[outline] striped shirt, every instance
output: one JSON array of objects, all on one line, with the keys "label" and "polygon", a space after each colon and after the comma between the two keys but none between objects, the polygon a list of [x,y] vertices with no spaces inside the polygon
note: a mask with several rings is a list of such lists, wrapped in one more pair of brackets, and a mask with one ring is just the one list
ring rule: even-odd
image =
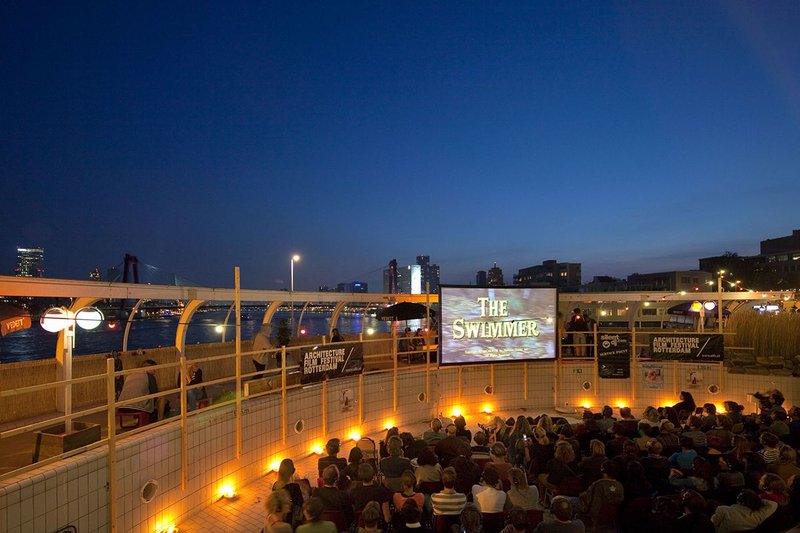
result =
[{"label": "striped shirt", "polygon": [[431,499],[434,515],[460,515],[467,501],[465,494],[456,492],[452,493],[439,492],[431,495]]},{"label": "striped shirt", "polygon": [[778,461],[780,455],[780,451],[776,448],[771,448],[765,447],[757,452],[764,458],[764,461],[768,464],[776,464]]}]

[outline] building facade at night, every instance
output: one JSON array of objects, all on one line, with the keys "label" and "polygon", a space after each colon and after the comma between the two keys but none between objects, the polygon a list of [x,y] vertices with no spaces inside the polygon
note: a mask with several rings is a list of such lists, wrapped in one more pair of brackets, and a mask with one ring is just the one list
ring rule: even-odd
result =
[{"label": "building facade at night", "polygon": [[356,281],[350,282],[337,284],[336,292],[355,293],[368,293],[368,285],[366,282]]},{"label": "building facade at night", "polygon": [[[725,270],[729,280],[738,281],[742,288],[758,290],[768,290],[772,288],[789,289],[800,289],[800,230],[793,230],[792,234],[787,236],[764,240],[760,241],[760,254],[752,256],[741,256],[735,253],[727,252],[723,255],[703,258],[699,259],[699,268],[714,275],[721,270]],[[726,291],[730,286],[725,286]]]},{"label": "building facade at night", "polygon": [[693,270],[689,271],[674,271],[640,274],[639,273],[631,274],[627,279],[627,290],[632,291],[678,291],[695,292],[708,290],[712,277],[710,273],[699,270]]},{"label": "building facade at night", "polygon": [[492,268],[489,269],[487,277],[487,286],[494,287],[504,286],[503,273],[501,268],[497,266],[497,263],[495,262]]},{"label": "building facade at night", "polygon": [[563,289],[568,288],[575,288],[581,285],[581,263],[562,263],[555,260],[542,261],[542,264],[529,267],[520,270],[514,277],[514,285],[524,287],[550,287]]},{"label": "building facade at night", "polygon": [[41,248],[33,248],[17,247],[17,266],[15,270],[15,275],[19,277],[44,277],[44,250]]},{"label": "building facade at night", "polygon": [[416,264],[420,266],[421,274],[421,286],[423,293],[425,290],[426,284],[429,284],[429,293],[438,293],[438,289],[440,282],[440,269],[439,265],[430,263],[430,257],[426,255],[421,255],[416,257]]}]

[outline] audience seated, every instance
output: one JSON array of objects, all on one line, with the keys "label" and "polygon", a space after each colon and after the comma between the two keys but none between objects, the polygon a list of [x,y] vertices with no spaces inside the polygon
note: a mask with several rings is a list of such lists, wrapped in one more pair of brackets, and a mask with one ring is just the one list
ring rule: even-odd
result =
[{"label": "audience seated", "polygon": [[580,494],[579,498],[581,514],[586,517],[591,524],[597,525],[598,519],[603,516],[601,513],[606,513],[608,509],[620,505],[624,500],[624,487],[617,479],[616,465],[612,460],[606,460],[601,467],[602,478],[592,483],[587,490]]},{"label": "audience seated", "polygon": [[507,453],[505,445],[501,442],[495,442],[490,448],[490,461],[487,465],[491,465],[497,471],[501,481],[507,481],[509,478],[509,473],[513,465],[506,461]]},{"label": "audience seated", "polygon": [[574,517],[574,509],[573,505],[569,499],[563,496],[555,496],[550,506],[550,513],[551,517],[542,521],[535,529],[533,533],[585,533],[586,530],[585,525],[581,520]]},{"label": "audience seated", "polygon": [[461,513],[461,533],[482,533],[481,527],[482,523],[481,511],[479,509],[475,504],[467,503]]},{"label": "audience seated", "polygon": [[292,533],[293,530],[291,524],[285,521],[285,516],[290,513],[292,504],[289,494],[286,490],[281,489],[272,491],[264,504],[267,512],[263,529],[264,533]]},{"label": "audience seated", "polygon": [[421,520],[422,516],[422,510],[420,505],[413,499],[408,499],[403,504],[399,511],[400,519],[398,523],[397,533],[432,533],[431,529],[423,524]]},{"label": "audience seated", "polygon": [[510,472],[511,487],[507,494],[511,505],[526,511],[532,509],[540,509],[539,494],[538,488],[534,485],[528,485],[528,481],[524,471],[518,468],[513,468]]},{"label": "audience seated", "polygon": [[399,477],[407,470],[413,470],[410,460],[402,456],[403,452],[403,444],[399,436],[391,436],[387,444],[389,457],[385,458],[380,461],[380,468],[386,479],[384,481],[388,489],[395,491],[399,490]]},{"label": "audience seated", "polygon": [[456,427],[456,436],[465,439],[468,444],[472,442],[472,436],[471,431],[466,428],[466,421],[463,415],[459,415],[454,418],[454,424]]},{"label": "audience seated", "polygon": [[447,467],[454,458],[460,455],[468,455],[470,452],[470,444],[463,439],[456,436],[457,429],[454,424],[449,424],[446,429],[446,437],[438,442],[435,447],[435,452],[439,459],[441,467]]},{"label": "audience seated", "polygon": [[276,481],[271,488],[273,492],[284,489],[290,498],[290,504],[285,513],[284,519],[295,527],[302,519],[302,506],[304,502],[304,498],[300,485],[292,480],[295,473],[295,466],[291,459],[286,458],[281,461],[278,471]]},{"label": "audience seated", "polygon": [[[762,415],[742,415],[735,428],[731,412],[718,414],[712,404],[705,404],[701,415],[688,416],[686,431],[679,437],[669,419],[671,409],[648,407],[639,422],[627,408],[620,411],[620,420],[611,426],[612,437],[606,444],[594,418],[586,417],[579,427],[580,438],[590,435],[584,455],[571,427],[561,417],[557,427],[548,415],[537,416],[535,428],[527,417],[517,417],[512,428],[499,419],[475,434],[475,446],[468,446],[463,418],[447,426],[444,438],[436,439],[442,424],[434,418],[424,441],[393,427],[388,434],[386,456],[379,464],[393,493],[376,483],[376,472],[357,447],[350,451],[349,464],[337,457],[340,442],[332,438],[326,446],[327,456],[319,460],[323,485],[304,500],[303,490],[294,479],[294,464],[288,458],[282,462],[268,502],[264,530],[268,533],[290,533],[300,518],[290,510],[302,508],[307,523],[297,528],[300,533],[323,533],[335,524],[320,519],[325,516],[358,528],[358,533],[378,533],[382,524],[393,524],[398,531],[420,533],[432,526],[441,533],[458,527],[458,532],[492,533],[555,532],[608,531],[714,533],[754,529],[759,532],[785,531],[800,520],[800,472],[796,450],[784,443],[772,430],[782,433],[783,410],[771,410]],[[551,499],[550,517],[541,522],[540,488],[527,482],[538,473],[541,486],[551,489],[541,499]],[[624,421],[636,421],[639,437],[632,441],[625,432]],[[509,429],[503,438],[487,446],[487,434],[500,435],[499,427]],[[665,455],[665,444],[680,447]],[[480,458],[484,474],[470,455]],[[792,409],[791,414],[797,416],[800,428],[800,410]],[[580,513],[581,521],[573,517],[573,509]],[[353,524],[354,515],[360,516],[360,524]],[[416,456],[413,464],[404,454]],[[425,444],[432,436],[435,446]],[[510,483],[503,492],[502,480]],[[342,513],[327,516],[321,511]],[[316,519],[316,505],[322,509]]]},{"label": "audience seated", "polygon": [[605,445],[599,439],[592,439],[589,446],[590,452],[590,456],[582,460],[578,465],[577,472],[581,477],[583,483],[586,487],[602,477],[601,470],[601,464],[607,460]]},{"label": "audience seated", "polygon": [[481,513],[498,513],[504,510],[508,499],[507,494],[500,489],[500,481],[498,472],[491,463],[484,470],[481,483],[472,486],[472,491],[473,501],[479,509]]},{"label": "audience seated", "polygon": [[375,502],[379,504],[382,512],[383,518],[385,523],[390,523],[391,517],[389,502],[391,496],[387,489],[379,485],[375,481],[375,469],[368,463],[363,463],[359,465],[358,474],[358,478],[361,484],[350,491],[351,498],[355,511],[359,512],[364,510],[369,502]]},{"label": "audience seated", "polygon": [[456,523],[467,501],[466,494],[455,491],[456,473],[454,467],[447,467],[442,474],[442,482],[444,487],[442,491],[431,495],[431,500],[433,515],[446,521],[447,527]]},{"label": "audience seated", "polygon": [[688,437],[681,437],[680,442],[681,449],[670,456],[669,461],[674,468],[686,471],[691,471],[694,467],[694,460],[698,455],[698,454],[693,447],[692,439]]},{"label": "audience seated", "polygon": [[433,418],[430,423],[430,430],[424,432],[423,436],[423,440],[425,440],[428,445],[434,445],[444,438],[446,436],[442,431],[442,421],[438,418]]},{"label": "audience seated", "polygon": [[326,456],[322,457],[318,460],[318,475],[322,477],[323,472],[328,465],[335,465],[338,472],[344,471],[347,466],[347,460],[337,457],[340,450],[340,440],[337,438],[333,438],[328,441],[325,446]]},{"label": "audience seated", "polygon": [[753,530],[778,510],[778,504],[773,501],[760,499],[756,493],[749,489],[743,489],[737,498],[736,503],[730,506],[726,505],[721,505],[716,508],[711,520],[716,529],[716,533],[729,533]]},{"label": "audience seated", "polygon": [[528,514],[525,510],[519,507],[513,507],[508,514],[508,523],[501,533],[524,533],[527,531],[529,524]]},{"label": "audience seated", "polygon": [[349,453],[347,466],[342,470],[340,472],[340,485],[344,488],[349,488],[349,483],[358,481],[358,468],[363,460],[363,451],[358,446],[354,446]]},{"label": "audience seated", "polygon": [[472,486],[480,482],[482,472],[479,466],[470,459],[461,455],[452,460],[451,465],[455,471],[457,476],[455,484],[455,491],[466,494],[471,494]]},{"label": "audience seated", "polygon": [[324,506],[319,498],[313,497],[304,503],[303,510],[303,514],[306,522],[302,525],[298,526],[295,533],[338,533],[335,524],[332,522],[323,520]]},{"label": "audience seated", "polygon": [[475,462],[481,461],[488,462],[490,459],[490,449],[487,445],[488,441],[485,433],[481,431],[475,433],[474,439],[475,445],[471,447],[471,457]]},{"label": "audience seated", "polygon": [[400,479],[400,484],[401,490],[392,494],[392,500],[396,514],[408,500],[413,500],[421,510],[425,502],[425,495],[415,491],[416,479],[411,470],[408,470],[403,472]]},{"label": "audience seated", "polygon": [[382,512],[378,503],[374,501],[370,501],[365,506],[361,514],[361,518],[363,525],[358,527],[357,533],[383,533],[379,526],[382,516]]},{"label": "audience seated", "polygon": [[417,459],[417,466],[414,472],[418,483],[429,482],[441,482],[442,468],[435,453],[429,448],[424,448]]},{"label": "audience seated", "polygon": [[315,488],[312,492],[312,496],[316,498],[321,502],[324,511],[338,511],[343,513],[348,524],[352,523],[353,517],[353,506],[348,492],[341,490],[337,487],[337,482],[339,478],[339,472],[336,466],[330,465],[324,469],[322,478],[324,483],[323,487]]}]

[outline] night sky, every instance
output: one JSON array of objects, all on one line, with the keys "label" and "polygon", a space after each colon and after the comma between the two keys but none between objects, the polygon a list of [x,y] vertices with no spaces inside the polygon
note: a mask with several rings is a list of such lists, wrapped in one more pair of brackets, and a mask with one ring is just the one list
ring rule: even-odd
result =
[{"label": "night sky", "polygon": [[118,265],[127,251],[146,263],[204,285],[233,286],[233,265],[240,265],[244,288],[287,288],[291,254],[303,255],[295,270],[295,288],[304,290],[359,279],[381,292],[381,271],[392,257],[404,266],[423,253],[441,266],[443,283],[469,283],[496,261],[509,283],[516,270],[549,259],[583,263],[583,277],[697,268],[697,258],[732,251],[757,254],[759,240],[787,235],[800,226],[800,1],[726,2],[309,2],[204,4],[200,2],[1,2],[0,7],[0,173],[3,192],[0,239],[0,273],[13,273],[16,245],[45,247],[47,276],[85,279],[90,269]]}]

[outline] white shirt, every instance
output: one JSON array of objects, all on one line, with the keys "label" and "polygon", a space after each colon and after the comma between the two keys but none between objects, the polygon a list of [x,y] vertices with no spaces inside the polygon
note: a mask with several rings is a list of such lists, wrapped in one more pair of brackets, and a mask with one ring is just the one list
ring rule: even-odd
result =
[{"label": "white shirt", "polygon": [[506,493],[489,486],[483,485],[475,485],[472,487],[473,501],[482,513],[497,513],[503,511],[507,495]]}]

